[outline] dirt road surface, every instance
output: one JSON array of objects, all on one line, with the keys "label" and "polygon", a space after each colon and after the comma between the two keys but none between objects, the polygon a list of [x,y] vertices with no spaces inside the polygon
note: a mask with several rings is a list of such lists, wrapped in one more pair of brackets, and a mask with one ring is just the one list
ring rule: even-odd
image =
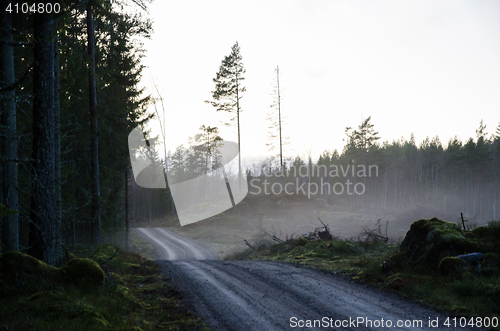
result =
[{"label": "dirt road surface", "polygon": [[158,258],[162,260],[197,260],[218,259],[218,255],[211,247],[180,236],[164,228],[134,228],[133,231],[151,243],[155,247],[158,254]]},{"label": "dirt road surface", "polygon": [[173,284],[179,287],[186,305],[201,316],[212,330],[347,330],[469,330],[465,328],[455,328],[452,317],[449,318],[450,326],[445,325],[448,316],[423,305],[403,299],[391,293],[387,293],[352,282],[338,275],[288,264],[265,261],[229,261],[209,260],[216,255],[211,251],[202,251],[204,246],[173,234],[165,229],[137,229],[137,231],[157,247],[163,259],[158,261],[166,274],[172,278]]}]

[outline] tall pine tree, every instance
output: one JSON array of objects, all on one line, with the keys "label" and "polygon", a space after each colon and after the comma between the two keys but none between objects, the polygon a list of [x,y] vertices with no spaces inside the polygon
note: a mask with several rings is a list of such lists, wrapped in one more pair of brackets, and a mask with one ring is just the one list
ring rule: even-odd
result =
[{"label": "tall pine tree", "polygon": [[[236,122],[238,143],[239,161],[239,173],[241,176],[241,168],[240,115],[241,110],[240,101],[246,89],[242,84],[242,82],[245,78],[243,76],[246,71],[243,66],[242,59],[240,52],[240,48],[237,42],[232,46],[232,49],[230,55],[226,56],[222,62],[217,73],[213,81],[215,84],[215,89],[212,93],[213,101],[204,101],[215,107],[217,111],[221,111],[229,113],[231,115],[230,122]],[[225,125],[232,125],[229,123],[225,123]]]}]

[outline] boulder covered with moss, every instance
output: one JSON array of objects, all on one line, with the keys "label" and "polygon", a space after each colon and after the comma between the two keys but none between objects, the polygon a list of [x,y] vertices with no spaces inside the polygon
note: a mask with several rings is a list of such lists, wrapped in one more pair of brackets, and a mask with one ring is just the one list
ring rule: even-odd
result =
[{"label": "boulder covered with moss", "polygon": [[13,251],[5,253],[0,256],[0,297],[9,296],[17,296],[22,294],[31,295],[43,291],[49,291],[61,286],[73,285],[83,290],[93,290],[102,285],[105,279],[105,274],[98,264],[93,260],[86,258],[76,258],[69,261],[61,268],[51,266],[29,255],[19,252]]},{"label": "boulder covered with moss", "polygon": [[444,257],[440,262],[438,268],[441,274],[447,276],[456,277],[460,276],[463,272],[470,268],[470,267],[467,262],[466,262],[462,259],[458,257]]},{"label": "boulder covered with moss", "polygon": [[421,219],[413,222],[400,247],[400,254],[407,258],[409,263],[428,266],[432,268],[437,268],[441,260],[446,257],[455,256],[482,251],[482,247],[476,240],[466,237],[464,232],[454,223],[447,222],[437,218]]},{"label": "boulder covered with moss", "polygon": [[86,290],[92,290],[96,289],[103,284],[105,277],[104,271],[101,268],[94,260],[87,258],[76,258],[67,262],[60,270],[63,283],[74,285]]},{"label": "boulder covered with moss", "polygon": [[14,251],[3,253],[0,257],[0,297],[25,294],[30,295],[44,290],[48,290],[59,284],[59,268],[51,266],[29,255]]}]

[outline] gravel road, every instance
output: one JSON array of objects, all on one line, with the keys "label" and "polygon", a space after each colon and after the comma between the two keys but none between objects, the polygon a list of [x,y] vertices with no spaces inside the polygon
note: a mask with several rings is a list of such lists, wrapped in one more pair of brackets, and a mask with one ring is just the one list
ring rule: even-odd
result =
[{"label": "gravel road", "polygon": [[352,282],[338,275],[288,264],[265,261],[227,261],[209,260],[215,256],[214,251],[202,251],[203,245],[187,240],[164,229],[137,229],[137,231],[157,247],[165,260],[158,260],[164,271],[183,294],[183,302],[192,310],[199,314],[213,330],[338,330],[469,330],[465,328],[454,328],[453,318],[449,318],[450,328],[444,324],[448,317],[427,307],[401,298],[391,293],[387,293]]},{"label": "gravel road", "polygon": [[156,249],[158,253],[158,258],[162,260],[213,260],[218,259],[218,254],[209,246],[180,236],[165,228],[133,228],[132,230],[139,235],[150,242]]}]

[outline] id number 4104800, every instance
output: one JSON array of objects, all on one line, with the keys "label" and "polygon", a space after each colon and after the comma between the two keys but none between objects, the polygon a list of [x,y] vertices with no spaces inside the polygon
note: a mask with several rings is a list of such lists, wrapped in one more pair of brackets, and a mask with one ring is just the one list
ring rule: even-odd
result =
[{"label": "id number 4104800", "polygon": [[481,328],[479,327],[484,327],[488,328],[491,327],[495,328],[499,326],[499,321],[497,317],[473,317],[469,318],[463,317],[458,317],[460,318],[454,317],[452,318],[448,317],[443,324],[444,326],[449,327],[455,327],[453,328],[459,327],[463,328],[468,326],[473,328],[476,327]]},{"label": "id number 4104800", "polygon": [[58,14],[61,10],[61,6],[58,2],[52,3],[48,3],[50,2],[45,3],[39,2],[41,3],[35,3],[31,4],[27,2],[22,3],[9,3],[5,10],[7,12],[16,14],[23,13],[21,14],[37,13],[41,14],[45,13],[49,14],[54,13]]}]

